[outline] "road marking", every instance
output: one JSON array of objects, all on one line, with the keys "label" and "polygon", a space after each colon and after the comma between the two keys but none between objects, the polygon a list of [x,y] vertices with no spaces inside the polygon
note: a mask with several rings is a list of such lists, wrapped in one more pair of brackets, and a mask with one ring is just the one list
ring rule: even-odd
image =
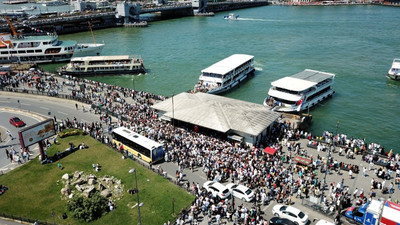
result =
[{"label": "road marking", "polygon": [[21,105],[31,106],[30,105],[32,104],[25,103],[21,103]]},{"label": "road marking", "polygon": [[60,111],[56,111],[61,114],[68,115],[68,114]]},{"label": "road marking", "polygon": [[[265,212],[272,204],[271,202],[268,204],[269,205],[265,207],[261,210]],[[272,198],[271,201],[273,201]]]},{"label": "road marking", "polygon": [[5,103],[10,103],[10,101],[6,101],[0,100],[0,102]]},{"label": "road marking", "polygon": [[49,110],[49,108],[45,107],[39,107],[46,110]]}]

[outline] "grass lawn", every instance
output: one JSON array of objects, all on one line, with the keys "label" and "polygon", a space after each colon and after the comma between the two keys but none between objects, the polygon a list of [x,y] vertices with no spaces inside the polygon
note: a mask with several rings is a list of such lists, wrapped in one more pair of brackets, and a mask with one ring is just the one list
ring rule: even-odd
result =
[{"label": "grass lawn", "polygon": [[[132,209],[128,206],[136,203],[136,195],[129,195],[126,190],[135,187],[134,175],[127,172],[134,167],[137,172],[140,202],[145,203],[141,208],[142,224],[162,224],[173,217],[172,212],[172,198],[174,198],[175,213],[180,212],[182,208],[187,208],[194,199],[194,197],[167,180],[129,159],[123,160],[120,154],[88,136],[73,136],[57,140],[60,143],[51,147],[47,150],[49,157],[58,151],[62,152],[69,147],[68,143],[72,142],[77,146],[84,141],[90,148],[77,151],[60,160],[65,169],[61,170],[57,167],[57,162],[50,164],[41,165],[37,158],[14,170],[0,177],[0,184],[6,185],[9,189],[0,197],[0,212],[60,224],[81,224],[85,222],[74,220],[66,209],[66,201],[61,199],[62,182],[57,183],[65,173],[71,174],[78,170],[94,174],[98,177],[106,175],[113,176],[121,180],[124,187],[124,194],[121,200],[115,202],[117,209],[89,224],[133,224],[138,223],[138,211],[136,207]],[[95,172],[91,166],[98,162],[102,167],[99,172]],[[64,220],[60,217],[65,211],[69,218]],[[51,217],[54,210],[55,217]]]}]

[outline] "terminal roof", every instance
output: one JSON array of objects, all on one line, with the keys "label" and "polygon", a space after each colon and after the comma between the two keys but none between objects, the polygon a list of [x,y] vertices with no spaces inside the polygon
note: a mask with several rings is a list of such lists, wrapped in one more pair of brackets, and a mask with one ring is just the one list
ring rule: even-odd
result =
[{"label": "terminal roof", "polygon": [[[229,131],[235,132],[235,131],[257,136],[281,116],[280,113],[271,111],[269,108],[262,105],[220,96],[200,92],[195,94],[187,93],[182,93],[173,97],[173,105],[172,103],[172,97],[151,107],[151,108],[164,112],[164,117],[173,118],[182,121],[221,132],[225,133]],[[172,107],[174,108],[174,112],[172,111]]]}]

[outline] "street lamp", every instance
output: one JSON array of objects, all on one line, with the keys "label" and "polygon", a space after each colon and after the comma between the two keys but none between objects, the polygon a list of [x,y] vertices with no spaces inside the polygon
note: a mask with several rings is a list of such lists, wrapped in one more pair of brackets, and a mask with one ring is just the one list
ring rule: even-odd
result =
[{"label": "street lamp", "polygon": [[130,170],[129,171],[130,174],[134,173],[135,177],[136,187],[137,201],[138,207],[139,223],[140,225],[142,224],[141,221],[140,207],[144,204],[142,203],[140,203],[139,198],[139,193],[137,180],[136,171],[134,168]]}]

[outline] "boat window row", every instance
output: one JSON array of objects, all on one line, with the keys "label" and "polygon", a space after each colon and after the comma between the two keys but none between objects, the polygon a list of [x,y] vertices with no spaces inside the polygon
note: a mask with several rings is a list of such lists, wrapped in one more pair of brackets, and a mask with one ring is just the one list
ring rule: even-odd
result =
[{"label": "boat window row", "polygon": [[34,50],[26,50],[10,51],[1,51],[0,54],[4,55],[13,54],[19,54],[34,53],[42,53],[42,50],[41,49],[38,49]]},{"label": "boat window row", "polygon": [[252,64],[252,60],[250,60],[246,62],[237,67],[235,71],[237,73],[239,73],[246,69]]},{"label": "boat window row", "polygon": [[306,98],[308,99],[305,100],[310,101],[315,98],[326,92],[327,92],[331,89],[330,85],[329,87],[323,89],[312,95]]},{"label": "boat window row", "polygon": [[29,48],[38,47],[40,44],[40,42],[23,42],[19,44],[18,47],[19,48]]},{"label": "boat window row", "polygon": [[99,65],[110,64],[108,65],[117,64],[117,65],[124,64],[128,64],[132,61],[128,60],[118,61],[112,60],[114,61],[91,61],[87,64],[90,65]]},{"label": "boat window row", "polygon": [[296,95],[300,94],[296,91],[294,91],[278,87],[274,87],[271,89],[276,90],[282,92],[288,93]]},{"label": "boat window row", "polygon": [[333,79],[327,79],[325,80],[324,80],[318,83],[317,86],[318,87],[320,87],[328,83],[332,82]]},{"label": "boat window row", "polygon": [[220,74],[212,73],[206,73],[206,72],[202,74],[202,76],[211,77],[217,78],[221,78],[224,77]]},{"label": "boat window row", "polygon": [[75,48],[71,46],[72,47],[65,47],[64,50],[67,51],[71,51]]}]

